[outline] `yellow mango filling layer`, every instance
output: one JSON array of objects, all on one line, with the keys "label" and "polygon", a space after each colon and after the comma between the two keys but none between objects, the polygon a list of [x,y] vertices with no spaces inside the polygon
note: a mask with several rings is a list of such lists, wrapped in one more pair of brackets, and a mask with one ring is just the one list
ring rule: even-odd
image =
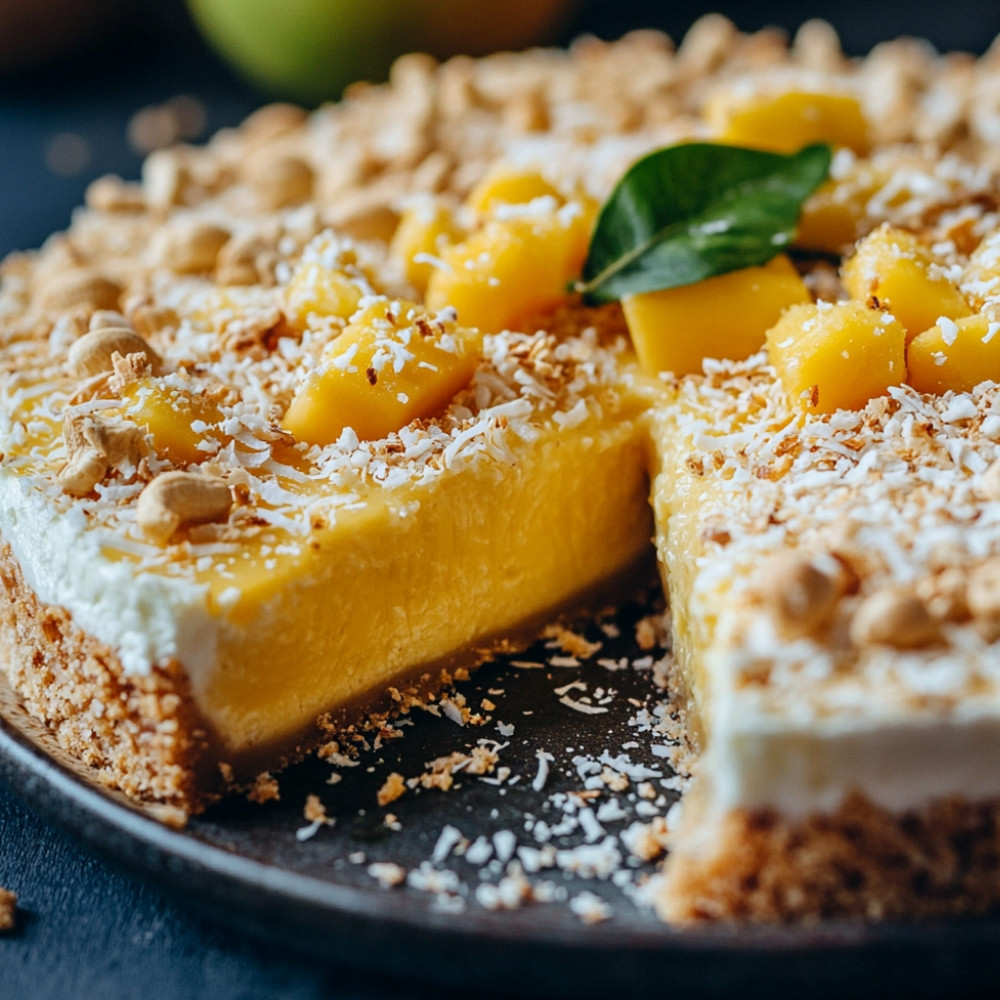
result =
[{"label": "yellow mango filling layer", "polygon": [[[216,668],[194,681],[197,702],[226,745],[236,754],[279,742],[332,707],[370,699],[420,666],[437,666],[494,638],[542,623],[543,619],[636,563],[647,549],[651,530],[643,448],[632,419],[622,416],[612,424],[592,419],[568,431],[553,426],[501,470],[487,463],[443,477],[426,488],[400,491],[389,500],[371,496],[363,509],[338,513],[335,525],[313,531],[300,554],[276,558],[250,550],[229,566],[230,579],[212,581],[221,623]],[[593,494],[588,504],[565,504],[565,497]],[[328,626],[332,615],[340,624],[335,631]],[[239,593],[229,604],[224,596]]]}]

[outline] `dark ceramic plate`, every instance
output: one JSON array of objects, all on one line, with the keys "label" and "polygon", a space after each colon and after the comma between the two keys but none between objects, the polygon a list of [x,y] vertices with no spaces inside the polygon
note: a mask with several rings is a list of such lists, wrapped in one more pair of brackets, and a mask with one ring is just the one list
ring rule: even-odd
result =
[{"label": "dark ceramic plate", "polygon": [[[609,670],[596,659],[642,656],[634,642],[634,623],[644,609],[631,606],[619,615],[622,637],[612,640],[594,626],[589,635],[602,639],[602,651],[579,667],[519,668],[503,662],[484,667],[458,690],[477,708],[485,697],[496,704],[490,724],[460,728],[446,717],[417,712],[403,737],[368,752],[331,787],[331,764],[309,759],[280,776],[281,800],[253,806],[241,801],[225,802],[180,831],[165,827],[120,797],[94,785],[16,705],[8,689],[0,688],[0,774],[27,802],[92,847],[158,882],[187,901],[253,934],[344,963],[442,985],[510,996],[595,997],[727,996],[756,986],[771,996],[941,995],[995,985],[999,972],[1000,920],[915,926],[871,926],[853,921],[804,927],[712,927],[678,932],[665,927],[612,881],[551,868],[530,876],[536,886],[563,901],[531,903],[510,911],[488,910],[477,898],[477,887],[511,871],[497,861],[475,864],[453,854],[431,863],[443,829],[452,826],[485,852],[499,831],[511,831],[520,847],[540,847],[525,825],[540,820],[553,828],[564,818],[557,792],[581,789],[580,762],[621,754],[625,742],[633,764],[670,775],[634,724],[637,713],[660,700],[648,670]],[[501,786],[460,772],[451,791],[411,790],[387,807],[376,806],[376,793],[390,772],[420,776],[427,762],[493,737],[507,744],[499,758],[511,775]],[[618,796],[624,815],[551,840],[561,850],[579,849],[588,831],[594,848],[636,820],[639,801],[633,790]],[[300,841],[303,805],[308,794],[318,794],[335,823]],[[382,889],[367,869],[372,862],[393,862],[412,872],[413,884]],[[611,919],[587,925],[566,901],[590,892],[608,907]],[[606,702],[607,712],[584,715],[557,700],[562,697]],[[554,757],[544,789],[534,789],[540,749]],[[631,885],[654,867],[623,863]],[[540,646],[516,659],[542,662],[554,652]],[[655,777],[661,814],[673,797]],[[425,891],[431,879],[445,880],[445,896]],[[496,727],[500,720],[515,731],[506,737]]]}]

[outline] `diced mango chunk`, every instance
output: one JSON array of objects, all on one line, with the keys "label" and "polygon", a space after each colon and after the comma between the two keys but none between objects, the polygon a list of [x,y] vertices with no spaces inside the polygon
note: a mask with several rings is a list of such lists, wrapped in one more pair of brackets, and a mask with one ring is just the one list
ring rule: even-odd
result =
[{"label": "diced mango chunk", "polygon": [[466,205],[479,215],[490,215],[497,205],[523,205],[541,197],[552,197],[559,204],[563,204],[563,198],[558,189],[550,183],[536,171],[520,170],[502,165],[493,169],[475,186],[466,199]]},{"label": "diced mango chunk", "polygon": [[321,264],[311,262],[302,265],[297,269],[286,291],[286,302],[287,316],[292,324],[301,329],[307,327],[309,315],[347,319],[357,310],[362,296],[372,293],[357,278],[338,270],[325,267]]},{"label": "diced mango chunk", "polygon": [[844,265],[841,272],[844,285],[853,300],[876,308],[889,310],[906,329],[908,340],[932,326],[941,317],[956,319],[970,314],[971,310],[957,286],[935,263],[932,253],[911,233],[885,224],[875,230],[859,243],[855,254]]},{"label": "diced mango chunk", "polygon": [[939,394],[949,390],[968,392],[985,380],[1000,382],[1000,322],[979,314],[952,321],[944,320],[919,335],[910,343],[907,354],[908,382],[920,392]]},{"label": "diced mango chunk", "polygon": [[390,254],[401,263],[406,280],[420,293],[424,293],[435,267],[434,258],[439,258],[444,247],[460,241],[465,234],[457,222],[450,206],[440,201],[427,200],[412,204],[404,212],[390,244]]},{"label": "diced mango chunk", "polygon": [[814,193],[804,204],[799,219],[795,241],[796,245],[808,249],[840,253],[853,244],[861,234],[860,229],[864,215],[864,201],[846,198],[840,185],[835,182],[827,182]]},{"label": "diced mango chunk", "polygon": [[704,358],[728,358],[738,360],[748,357],[763,346],[766,332],[789,306],[810,301],[810,294],[787,256],[778,256],[762,267],[745,268],[682,287],[627,296],[622,303],[633,343],[643,369],[652,374],[667,370],[679,375],[701,372]]},{"label": "diced mango chunk", "polygon": [[[957,199],[961,194],[958,182],[941,178],[937,158],[922,151],[909,149],[885,151],[872,157],[838,157],[833,166],[835,177],[822,185],[803,205],[795,241],[797,246],[842,254],[876,225],[874,220],[884,218],[889,210],[902,206],[930,184],[936,188],[942,184],[949,186]],[[966,239],[956,229],[953,233],[963,245]],[[973,247],[963,246],[965,253]]]},{"label": "diced mango chunk", "polygon": [[157,454],[180,466],[205,460],[229,439],[219,426],[222,416],[217,402],[208,395],[173,386],[166,380],[148,376],[131,384],[123,390],[123,414],[131,418],[151,436],[153,447]]},{"label": "diced mango chunk", "polygon": [[328,345],[320,368],[310,373],[295,395],[282,424],[297,440],[320,445],[334,443],[348,426],[363,440],[377,440],[419,418],[427,418],[437,414],[470,379],[480,358],[481,338],[477,331],[462,328],[449,318],[432,314],[414,303],[377,299],[358,312],[342,334]]},{"label": "diced mango chunk", "polygon": [[861,409],[872,398],[884,394],[889,387],[901,383],[905,377],[905,329],[891,314],[871,309],[857,302],[793,306],[767,333],[767,349],[770,362],[775,368],[779,380],[794,403],[812,412],[832,412],[838,409]]},{"label": "diced mango chunk", "polygon": [[314,238],[305,249],[284,290],[284,311],[290,324],[300,330],[306,330],[314,319],[349,319],[357,309],[362,297],[379,293],[372,274],[359,261],[357,252],[351,242],[338,239],[333,233],[326,231]]},{"label": "diced mango chunk", "polygon": [[441,256],[445,266],[432,274],[426,294],[427,305],[432,311],[453,305],[462,324],[491,332],[514,328],[529,315],[555,307],[568,299],[568,283],[579,275],[586,255],[591,225],[590,214],[572,202],[555,211],[540,214],[527,209],[524,214],[489,220],[464,242],[444,249]]},{"label": "diced mango chunk", "polygon": [[860,153],[866,152],[869,146],[867,123],[858,100],[851,95],[794,91],[781,93],[726,93],[710,103],[706,109],[706,115],[721,142],[790,154],[811,143],[825,142],[848,147]]},{"label": "diced mango chunk", "polygon": [[795,242],[797,246],[840,254],[845,254],[853,248],[854,243],[872,228],[868,208],[874,197],[882,198],[881,193],[892,180],[898,189],[893,193],[887,193],[885,200],[887,207],[912,196],[905,187],[899,188],[890,165],[866,158],[856,158],[848,162],[838,161],[836,178],[827,181],[804,202],[799,218]]}]

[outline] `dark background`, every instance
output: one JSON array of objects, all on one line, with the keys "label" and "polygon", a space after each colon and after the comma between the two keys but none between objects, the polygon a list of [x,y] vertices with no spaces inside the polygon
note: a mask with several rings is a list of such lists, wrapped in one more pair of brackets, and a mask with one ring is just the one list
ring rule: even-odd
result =
[{"label": "dark background", "polygon": [[[259,945],[192,914],[140,882],[79,851],[64,835],[48,828],[0,786],[0,883],[20,894],[19,931],[0,940],[0,997],[63,1000],[198,997],[226,1000],[261,997],[352,1000],[449,1000],[440,990],[386,982]],[[201,137],[238,121],[269,96],[251,88],[218,61],[198,39],[177,2],[148,0],[134,5],[142,14],[110,38],[66,61],[15,75],[0,75],[0,253],[38,246],[50,232],[65,226],[90,180],[108,171],[136,179],[141,161],[125,137],[129,120],[140,109],[187,93],[201,100],[207,113]],[[847,52],[861,55],[883,39],[905,34],[927,37],[940,49],[984,52],[1000,29],[1000,4],[965,0],[882,3],[815,2],[721,3],[708,8],[696,3],[640,0],[583,0],[561,41],[585,32],[612,39],[635,27],[661,27],[677,39],[705,9],[721,10],[746,31],[777,23],[791,32],[810,17],[824,16],[837,26]],[[76,169],[60,175],[45,162],[60,133],[78,137]],[[476,986],[464,996],[482,995]],[[4,0],[0,0],[1,33]]]},{"label": "dark background", "polygon": [[[207,113],[202,139],[222,126],[234,124],[269,96],[251,87],[224,66],[198,38],[178,0],[135,0],[136,15],[113,37],[60,64],[17,75],[0,75],[0,257],[11,250],[37,247],[49,233],[67,226],[71,209],[80,203],[88,181],[110,171],[132,180],[138,176],[140,156],[128,147],[126,132],[130,117],[141,108],[187,93],[204,102]],[[870,2],[770,0],[762,3],[733,2],[708,5],[681,0],[581,0],[560,41],[566,42],[586,31],[610,40],[635,27],[659,27],[679,40],[697,16],[712,8],[728,15],[745,31],[776,24],[792,32],[808,18],[824,16],[838,27],[846,52],[862,55],[881,40],[906,34],[927,37],[942,50],[984,51],[1000,30],[1000,3],[978,0]],[[87,151],[86,162],[77,171],[61,177],[46,166],[46,149],[63,132],[84,138]],[[4,29],[4,0],[0,0],[0,35]],[[469,0],[470,13],[485,0]]]}]

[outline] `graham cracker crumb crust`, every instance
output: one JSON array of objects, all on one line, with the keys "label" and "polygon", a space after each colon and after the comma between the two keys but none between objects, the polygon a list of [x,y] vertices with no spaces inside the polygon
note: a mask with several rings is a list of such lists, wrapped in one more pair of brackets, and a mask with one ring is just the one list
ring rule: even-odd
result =
[{"label": "graham cracker crumb crust", "polygon": [[657,904],[664,920],[683,923],[711,919],[782,921],[858,916],[873,920],[930,918],[990,912],[1000,904],[1000,801],[972,802],[956,799],[935,802],[923,809],[896,814],[854,794],[835,811],[792,822],[770,811],[733,810],[723,819],[721,828],[700,854],[696,845],[672,860]]}]

